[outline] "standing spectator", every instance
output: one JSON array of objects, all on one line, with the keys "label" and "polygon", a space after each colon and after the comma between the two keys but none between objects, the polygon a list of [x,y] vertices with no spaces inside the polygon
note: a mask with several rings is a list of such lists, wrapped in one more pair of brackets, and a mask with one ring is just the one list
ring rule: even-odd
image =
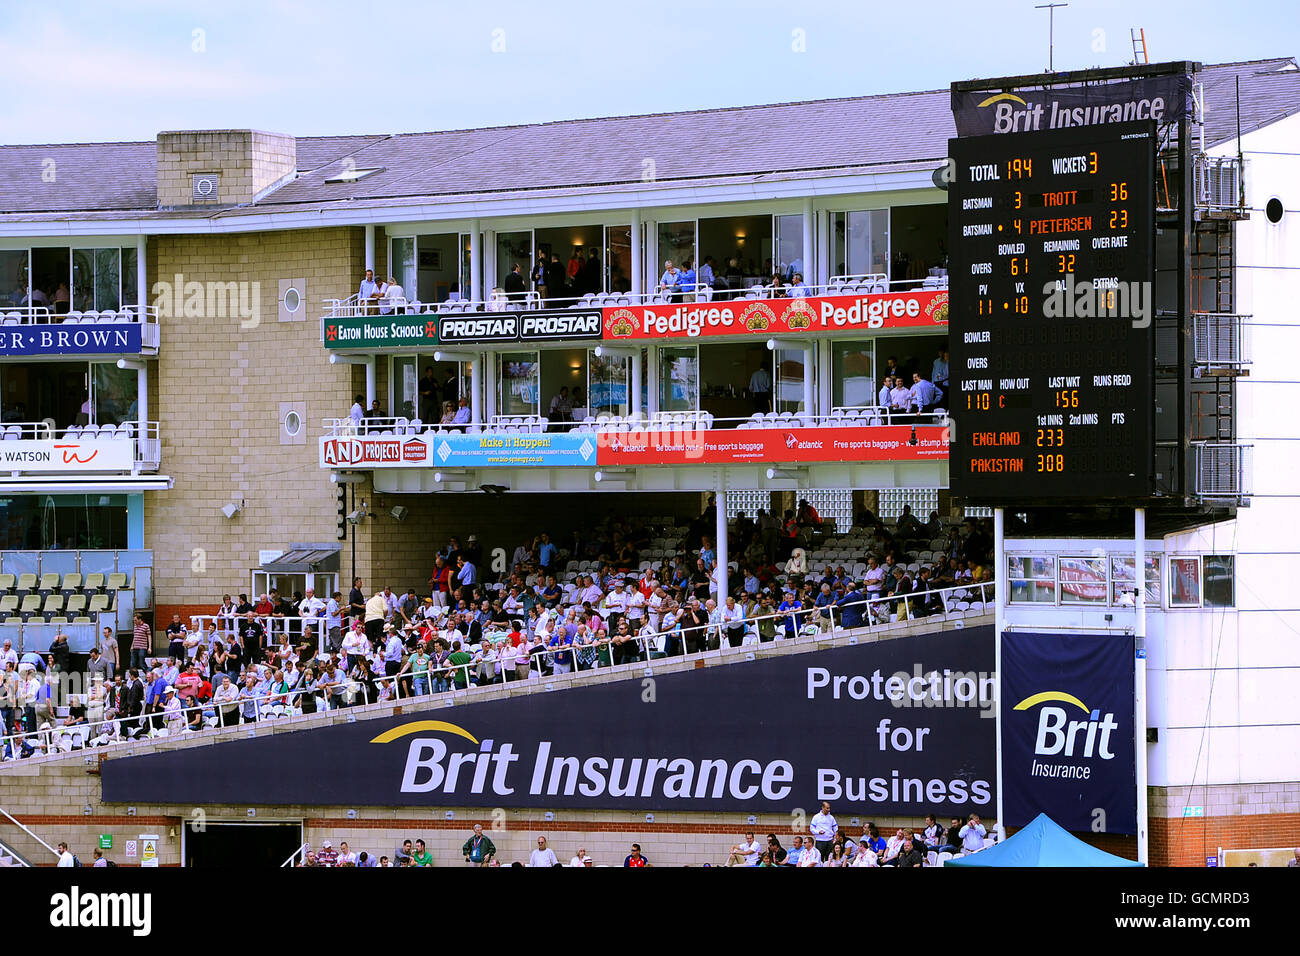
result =
[{"label": "standing spectator", "polygon": [[358,577],[353,580],[352,587],[349,592],[347,614],[349,620],[364,620],[366,605],[366,601],[362,587],[362,579]]},{"label": "standing spectator", "polygon": [[462,846],[462,852],[466,863],[475,866],[485,866],[490,865],[497,852],[492,841],[484,835],[481,824],[474,824],[472,836]]},{"label": "standing spectator", "polygon": [[59,853],[59,859],[56,867],[74,867],[76,864],[75,858],[71,853],[67,843],[62,841],[57,844],[57,849]]},{"label": "standing spectator", "polygon": [[151,647],[151,630],[140,614],[135,614],[134,619],[134,624],[131,654],[131,665],[138,670],[143,670],[146,665],[146,655]]},{"label": "standing spectator", "polygon": [[182,661],[185,657],[184,640],[188,633],[186,626],[182,623],[180,614],[173,614],[172,621],[166,626],[166,633],[169,641],[168,656]]},{"label": "standing spectator", "polygon": [[820,812],[814,815],[810,824],[810,831],[814,840],[814,845],[821,858],[825,859],[829,854],[831,845],[838,830],[838,825],[831,811],[830,802],[823,801],[820,806]]},{"label": "standing spectator", "polygon": [[118,673],[122,666],[118,642],[111,627],[104,627],[100,643],[104,658],[108,666],[107,677],[112,678]]},{"label": "standing spectator", "polygon": [[231,681],[229,674],[222,674],[221,679],[221,684],[216,690],[213,696],[213,702],[217,709],[221,727],[232,726],[238,721],[240,691]]},{"label": "standing spectator", "polygon": [[968,855],[983,849],[987,832],[978,815],[972,813],[969,817],[967,824],[960,829],[959,836],[962,842],[962,855]]}]

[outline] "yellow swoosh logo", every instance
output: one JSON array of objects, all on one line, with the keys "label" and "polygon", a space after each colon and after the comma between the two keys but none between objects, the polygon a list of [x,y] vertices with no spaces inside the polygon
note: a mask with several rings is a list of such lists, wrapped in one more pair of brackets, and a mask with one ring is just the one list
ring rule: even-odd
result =
[{"label": "yellow swoosh logo", "polygon": [[985,107],[1000,101],[1012,101],[1023,105],[1027,105],[1025,100],[1013,93],[1003,92],[987,98],[978,104],[978,107]]},{"label": "yellow swoosh logo", "polygon": [[442,731],[454,734],[462,737],[477,745],[479,741],[462,727],[443,721],[431,720],[409,722],[390,729],[371,739],[371,743],[385,744],[409,735],[425,731]]},{"label": "yellow swoosh logo", "polygon": [[1012,708],[1017,711],[1028,709],[1038,704],[1050,701],[1058,701],[1064,703],[1073,704],[1089,715],[1092,711],[1077,698],[1069,694],[1058,691],[1044,691],[1026,698]]}]

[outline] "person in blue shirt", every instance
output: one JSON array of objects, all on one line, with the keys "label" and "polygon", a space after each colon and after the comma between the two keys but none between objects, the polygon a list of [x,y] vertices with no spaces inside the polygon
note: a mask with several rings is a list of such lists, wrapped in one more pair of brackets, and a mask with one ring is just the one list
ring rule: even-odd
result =
[{"label": "person in blue shirt", "polygon": [[786,615],[783,622],[787,638],[792,639],[797,636],[798,630],[801,624],[801,616],[795,613],[804,607],[803,603],[795,596],[794,590],[786,589],[785,598],[777,608],[779,613],[792,612]]},{"label": "person in blue shirt", "polygon": [[794,836],[791,848],[787,851],[784,866],[793,867],[797,867],[803,854],[803,837],[799,835]]},{"label": "person in blue shirt", "polygon": [[712,546],[712,540],[708,535],[702,536],[699,556],[705,563],[706,570],[712,571],[715,569],[717,560],[716,553]]},{"label": "person in blue shirt", "polygon": [[696,273],[692,265],[692,261],[688,259],[684,261],[682,270],[678,274],[676,280],[676,290],[683,295],[683,302],[685,294],[689,294],[694,292],[696,287]]},{"label": "person in blue shirt", "polygon": [[571,646],[573,639],[564,625],[556,622],[553,626],[554,630],[546,645],[552,650],[552,665],[554,674],[569,673],[573,670]]},{"label": "person in blue shirt", "polygon": [[830,631],[834,623],[833,612],[829,609],[837,604],[836,598],[831,588],[831,584],[824,581],[815,600],[815,607],[819,609],[818,618],[819,629],[824,633]]},{"label": "person in blue shirt", "polygon": [[542,533],[540,537],[540,543],[538,548],[539,566],[544,571],[549,570],[557,554],[557,549],[547,533]]},{"label": "person in blue shirt", "polygon": [[706,256],[703,261],[698,271],[698,279],[700,287],[714,288],[715,283],[715,276],[713,266],[713,261],[711,256]]}]

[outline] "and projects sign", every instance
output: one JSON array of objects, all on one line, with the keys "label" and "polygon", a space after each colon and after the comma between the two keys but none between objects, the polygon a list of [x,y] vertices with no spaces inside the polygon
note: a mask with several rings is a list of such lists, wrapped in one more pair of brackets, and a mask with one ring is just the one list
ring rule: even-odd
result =
[{"label": "and projects sign", "polygon": [[62,438],[50,440],[23,439],[0,442],[0,472],[59,474],[98,472],[130,472],[134,465],[134,441],[129,438],[108,439],[90,438]]},{"label": "and projects sign", "polygon": [[1002,634],[1002,689],[1001,744],[1003,756],[1004,824],[1025,826],[1042,811],[1068,831],[1132,834],[1136,832],[1136,806],[1134,638],[1130,636],[1033,633],[1016,631]]},{"label": "and projects sign", "polygon": [[921,291],[780,299],[738,300],[670,305],[623,306],[603,309],[604,340],[692,339],[704,336],[804,334],[824,332],[940,328],[947,332],[948,296],[946,289]]},{"label": "and projects sign", "polygon": [[389,468],[592,466],[596,465],[596,436],[570,433],[526,434],[487,433],[479,434],[430,434],[420,436],[344,437],[321,437],[320,442],[320,466],[324,468]]},{"label": "and projects sign", "polygon": [[0,357],[22,356],[97,354],[139,354],[142,350],[142,327],[140,323],[97,323],[89,324],[11,326],[0,329]]},{"label": "and projects sign", "polygon": [[[439,699],[422,712],[408,706],[404,715],[231,740],[218,745],[119,757],[102,764],[102,800],[109,803],[402,807],[564,808],[709,812],[789,813],[828,800],[840,821],[854,816],[992,815],[995,796],[993,628],[978,627],[660,675],[650,685],[640,677],[445,707]],[[755,707],[761,700],[779,701],[779,707]]]},{"label": "and projects sign", "polygon": [[596,460],[603,466],[704,464],[709,465],[836,462],[915,461],[948,458],[948,428],[936,425],[902,426],[737,429],[666,431],[652,430],[602,434]]}]

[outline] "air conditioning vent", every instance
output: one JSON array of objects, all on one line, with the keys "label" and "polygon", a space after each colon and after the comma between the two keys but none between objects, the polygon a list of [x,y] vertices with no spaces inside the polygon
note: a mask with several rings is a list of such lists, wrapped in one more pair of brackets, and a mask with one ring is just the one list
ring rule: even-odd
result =
[{"label": "air conditioning vent", "polygon": [[194,174],[192,178],[192,201],[196,203],[209,202],[215,203],[219,201],[220,185],[220,175],[215,173],[207,174]]}]

